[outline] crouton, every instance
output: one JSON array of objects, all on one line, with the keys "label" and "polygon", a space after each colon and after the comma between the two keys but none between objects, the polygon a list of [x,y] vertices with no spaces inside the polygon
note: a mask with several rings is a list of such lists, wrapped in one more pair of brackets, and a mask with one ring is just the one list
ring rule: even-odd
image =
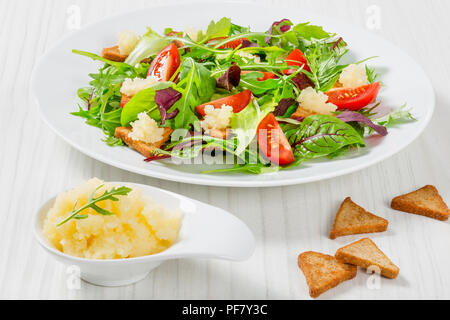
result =
[{"label": "crouton", "polygon": [[330,233],[330,238],[335,239],[340,236],[366,233],[383,232],[387,230],[388,222],[386,219],[379,217],[367,211],[352,201],[350,197],[347,197],[341,205],[336,217]]},{"label": "crouton", "polygon": [[344,281],[349,280],[355,277],[357,273],[357,267],[348,264],[342,263],[332,256],[316,252],[309,251],[302,253],[298,256],[298,264],[304,275],[309,289],[310,296],[315,298]]},{"label": "crouton", "polygon": [[309,116],[314,115],[314,113],[310,111],[304,109],[300,106],[299,105],[297,109],[291,116],[292,119],[305,118]]},{"label": "crouton", "polygon": [[431,185],[426,185],[426,186],[410,193],[399,196],[394,198],[391,203],[391,208],[397,210],[424,216],[444,221],[448,220],[450,213],[450,211],[435,187]]},{"label": "crouton", "polygon": [[115,137],[121,139],[130,147],[134,149],[140,153],[147,158],[151,158],[153,150],[160,147],[167,141],[168,141],[173,131],[171,128],[164,128],[163,139],[155,143],[151,144],[139,141],[136,141],[129,137],[129,133],[132,131],[131,127],[117,127],[115,130]]},{"label": "crouton", "polygon": [[391,262],[391,261],[376,245],[370,238],[364,238],[337,250],[335,256],[339,261],[358,266],[367,270],[370,267],[378,267],[382,276],[393,279],[397,277],[399,272],[399,268]]},{"label": "crouton", "polygon": [[111,47],[102,49],[101,56],[102,57],[109,60],[119,62],[124,62],[127,58],[129,56],[123,55],[121,54],[119,49],[118,45]]}]

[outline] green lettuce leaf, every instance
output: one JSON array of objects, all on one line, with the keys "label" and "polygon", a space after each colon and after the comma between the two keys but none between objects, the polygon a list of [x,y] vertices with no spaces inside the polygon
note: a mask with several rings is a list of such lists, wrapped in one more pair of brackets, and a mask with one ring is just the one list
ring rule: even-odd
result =
[{"label": "green lettuce leaf", "polygon": [[230,126],[237,138],[236,154],[241,155],[256,136],[258,126],[261,120],[269,113],[273,111],[275,106],[275,102],[271,101],[266,103],[260,107],[259,107],[255,99],[244,109],[238,113],[234,113],[231,119]]},{"label": "green lettuce leaf", "polygon": [[124,63],[134,66],[141,62],[143,60],[157,54],[164,48],[169,45],[169,41],[165,39],[155,32],[149,27],[148,30],[141,38],[138,43],[136,47],[130,54]]},{"label": "green lettuce leaf", "polygon": [[300,23],[293,27],[293,30],[302,38],[310,41],[311,39],[315,39],[319,40],[321,39],[328,38],[331,36],[328,32],[324,31],[322,27],[320,26],[310,25],[308,21],[307,23]]},{"label": "green lettuce leaf", "polygon": [[144,112],[150,112],[157,109],[157,106],[154,100],[155,96],[155,91],[153,88],[149,88],[140,91],[134,96],[132,98],[124,107],[121,114],[120,122],[122,126],[128,126],[132,122],[136,120],[139,113]]},{"label": "green lettuce leaf", "polygon": [[154,100],[155,98],[156,91],[166,89],[173,86],[175,84],[172,82],[157,82],[149,88],[142,90],[132,97],[128,103],[124,107],[121,114],[120,122],[122,126],[128,126],[132,122],[136,120],[139,113],[144,112],[149,113],[149,116],[157,121],[161,120],[160,119],[160,114],[157,106]]}]

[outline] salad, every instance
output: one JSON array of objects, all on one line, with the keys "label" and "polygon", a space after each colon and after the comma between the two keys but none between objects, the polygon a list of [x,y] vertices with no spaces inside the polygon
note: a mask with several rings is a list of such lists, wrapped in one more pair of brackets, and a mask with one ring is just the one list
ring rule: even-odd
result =
[{"label": "salad", "polygon": [[228,17],[209,24],[206,30],[187,28],[183,31],[165,29],[162,35],[149,28],[140,38],[132,31],[121,32],[116,46],[103,49],[100,55],[83,51],[72,50],[78,54],[103,63],[97,73],[88,75],[92,78],[88,86],[78,89],[78,96],[81,100],[77,111],[71,114],[84,118],[87,124],[100,128],[105,134],[104,142],[111,146],[127,146],[141,153],[146,161],[156,161],[169,158],[182,164],[193,163],[194,159],[213,159],[212,163],[229,165],[205,172],[239,172],[259,174],[300,166],[306,161],[320,157],[336,158],[356,148],[365,147],[365,138],[371,134],[388,135],[388,127],[415,120],[409,111],[403,106],[382,117],[377,115],[378,94],[383,87],[374,68],[365,63],[371,58],[351,63],[341,63],[349,48],[344,39],[308,22],[296,24],[287,19],[274,22],[264,32],[252,32],[250,28],[234,24]]}]

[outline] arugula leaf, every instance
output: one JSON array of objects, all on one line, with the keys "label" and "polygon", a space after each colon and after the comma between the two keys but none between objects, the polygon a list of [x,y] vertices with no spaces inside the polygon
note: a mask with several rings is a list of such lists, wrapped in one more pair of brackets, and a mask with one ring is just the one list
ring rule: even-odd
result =
[{"label": "arugula leaf", "polygon": [[231,168],[227,168],[212,170],[208,170],[202,171],[203,174],[220,173],[242,173],[261,174],[277,172],[282,168],[279,166],[267,164],[257,163],[250,163],[248,164],[238,164]]},{"label": "arugula leaf", "polygon": [[293,148],[294,153],[299,157],[304,159],[308,159],[320,157],[335,153],[338,150],[349,145],[364,145],[364,141],[360,134],[350,125],[332,116],[324,115],[315,115],[305,118],[298,127],[288,130],[285,134]]},{"label": "arugula leaf", "polygon": [[379,76],[376,72],[375,68],[371,68],[366,65],[365,66],[366,73],[369,83],[372,83],[377,82],[378,76]]},{"label": "arugula leaf", "polygon": [[241,26],[233,23],[231,23],[231,26],[229,35],[238,34],[246,33],[250,32],[250,28],[248,27]]},{"label": "arugula leaf", "polygon": [[246,74],[242,74],[240,79],[239,88],[246,88],[251,90],[254,95],[260,95],[265,93],[268,91],[277,89],[282,81],[283,80],[277,79],[268,79],[264,81],[260,81],[257,79],[264,76],[262,73],[256,71]]},{"label": "arugula leaf", "polygon": [[100,197],[94,198],[95,194],[99,189],[103,187],[103,185],[101,185],[95,189],[90,196],[87,203],[78,209],[75,209],[77,205],[77,201],[75,204],[69,216],[59,223],[57,225],[58,227],[66,223],[72,219],[83,219],[87,218],[87,215],[80,215],[81,212],[89,208],[91,208],[97,212],[103,215],[114,215],[114,213],[99,207],[95,204],[103,200],[120,201],[116,196],[120,195],[123,196],[127,195],[133,190],[129,188],[124,186],[118,188],[114,187],[110,190],[106,190]]},{"label": "arugula leaf", "polygon": [[121,120],[120,122],[122,110],[118,109],[105,113],[101,113],[101,121],[103,129],[104,130],[111,136],[113,136],[115,132],[115,129],[120,126],[121,122]]},{"label": "arugula leaf", "polygon": [[112,61],[92,53],[84,51],[72,49],[72,53],[88,57],[96,61],[100,61],[105,63],[105,64],[113,66],[117,68],[122,68],[134,70],[135,68],[131,65],[127,63]]},{"label": "arugula leaf", "polygon": [[328,38],[331,36],[328,32],[324,31],[322,27],[320,26],[311,25],[309,24],[311,23],[308,22],[304,23],[300,23],[293,27],[293,29],[301,38],[311,41],[309,40],[315,39],[319,40],[321,39]]},{"label": "arugula leaf", "polygon": [[203,64],[195,62],[192,58],[186,58],[181,64],[180,80],[175,89],[182,93],[182,98],[168,111],[170,112],[178,108],[179,112],[175,119],[175,127],[188,129],[192,126],[199,131],[198,119],[194,112],[196,106],[208,101],[213,94],[216,87],[216,81],[211,75],[211,73]]},{"label": "arugula leaf", "polygon": [[224,17],[217,22],[211,21],[209,25],[205,34],[201,33],[198,39],[197,39],[200,43],[204,43],[209,40],[215,38],[225,37],[229,35],[231,30],[232,25],[231,23],[231,19],[229,18]]},{"label": "arugula leaf", "polygon": [[411,114],[410,110],[406,109],[406,103],[399,108],[393,111],[389,114],[383,117],[373,120],[377,123],[387,128],[396,126],[400,124],[408,123],[410,122],[417,121],[415,117]]},{"label": "arugula leaf", "polygon": [[340,72],[349,65],[340,65],[338,64],[342,57],[344,55],[349,51],[343,48],[339,45],[333,49],[331,43],[320,43],[318,42],[307,49],[305,53],[311,72],[303,71],[314,83],[317,91],[318,90],[325,92],[332,88],[339,78]]},{"label": "arugula leaf", "polygon": [[109,146],[113,147],[118,146],[123,146],[124,144],[124,142],[119,138],[117,138],[113,136],[109,136],[102,140],[104,142]]}]

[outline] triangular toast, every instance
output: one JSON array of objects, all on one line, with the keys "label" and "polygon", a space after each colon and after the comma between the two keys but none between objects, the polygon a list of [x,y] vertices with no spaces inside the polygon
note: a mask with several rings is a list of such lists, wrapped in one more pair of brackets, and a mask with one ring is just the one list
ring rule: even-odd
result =
[{"label": "triangular toast", "polygon": [[309,288],[310,296],[314,298],[328,290],[335,287],[342,282],[354,278],[357,273],[357,268],[354,266],[339,262],[335,257],[321,253],[309,251],[303,253],[298,256],[298,264],[304,275]]},{"label": "triangular toast", "polygon": [[391,205],[393,209],[406,212],[425,216],[444,221],[448,220],[450,213],[450,211],[435,187],[431,185],[427,185],[419,189],[410,193],[396,197],[392,200]]},{"label": "triangular toast", "polygon": [[341,205],[336,217],[330,233],[330,238],[335,239],[336,237],[355,234],[369,233],[386,231],[388,226],[388,221],[369,212],[352,201],[350,197],[347,197]]},{"label": "triangular toast", "polygon": [[365,238],[341,248],[336,252],[335,257],[342,262],[358,266],[367,270],[370,267],[377,267],[382,275],[388,278],[396,278],[399,272],[399,268],[391,262],[389,258],[380,250],[372,240],[368,238]]}]

